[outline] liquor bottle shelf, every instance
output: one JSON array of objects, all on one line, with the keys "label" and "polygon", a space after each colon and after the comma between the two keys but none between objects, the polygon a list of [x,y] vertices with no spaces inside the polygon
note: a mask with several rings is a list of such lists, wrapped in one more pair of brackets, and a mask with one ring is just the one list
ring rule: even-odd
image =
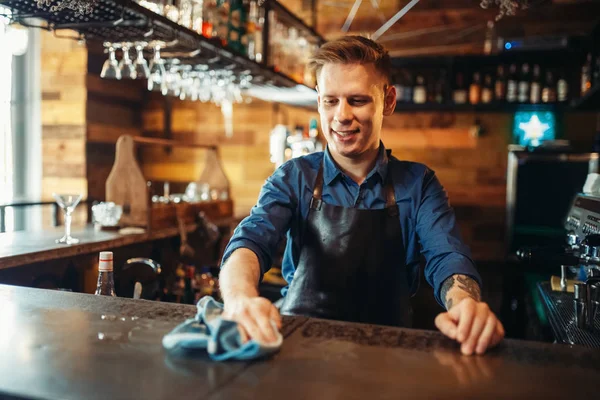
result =
[{"label": "liquor bottle shelf", "polygon": [[407,103],[398,103],[395,109],[395,113],[423,112],[464,112],[503,113],[521,111],[535,111],[539,112],[548,111],[565,111],[569,109],[569,105],[564,103],[529,104],[523,103],[500,103],[478,104],[428,103],[421,104]]},{"label": "liquor bottle shelf", "polygon": [[[71,30],[78,32],[85,40],[111,42],[144,42],[161,41],[167,43],[164,51],[175,55],[183,64],[206,64],[213,68],[231,70],[235,73],[247,72],[253,75],[253,84],[283,88],[295,88],[298,84],[292,78],[281,72],[257,62],[222,45],[219,39],[207,38],[152,11],[145,8],[131,0],[97,0],[92,12],[81,15],[72,10],[50,11],[53,4],[39,3],[35,0],[0,0],[0,5],[11,9],[13,20],[29,27],[30,18],[39,18],[47,23],[41,27],[52,31]],[[264,5],[274,9],[296,25],[315,36],[315,40],[322,44],[323,39],[283,7],[273,0]]]}]

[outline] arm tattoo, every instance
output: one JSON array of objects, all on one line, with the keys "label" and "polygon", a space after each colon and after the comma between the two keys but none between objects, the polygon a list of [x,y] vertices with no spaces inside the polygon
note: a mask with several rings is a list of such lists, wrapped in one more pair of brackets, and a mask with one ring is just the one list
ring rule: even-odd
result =
[{"label": "arm tattoo", "polygon": [[481,301],[481,295],[480,288],[477,282],[471,278],[465,275],[453,275],[448,278],[443,282],[440,293],[442,299],[448,311],[453,305],[453,299],[448,296],[448,292],[455,287],[467,293],[469,297],[470,297],[477,301]]}]

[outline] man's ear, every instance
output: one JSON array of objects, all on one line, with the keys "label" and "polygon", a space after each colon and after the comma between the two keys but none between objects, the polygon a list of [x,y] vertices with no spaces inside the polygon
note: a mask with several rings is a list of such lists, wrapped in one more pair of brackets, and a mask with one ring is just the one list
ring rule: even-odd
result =
[{"label": "man's ear", "polygon": [[383,114],[386,116],[392,115],[394,113],[396,105],[396,88],[392,85],[386,85],[384,95],[384,109]]}]

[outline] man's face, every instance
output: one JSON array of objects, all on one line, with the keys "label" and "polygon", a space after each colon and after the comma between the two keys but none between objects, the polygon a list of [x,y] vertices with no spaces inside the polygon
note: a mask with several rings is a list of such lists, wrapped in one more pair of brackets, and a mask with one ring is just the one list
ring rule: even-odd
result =
[{"label": "man's face", "polygon": [[380,139],[383,116],[391,114],[395,106],[395,90],[393,86],[387,85],[384,79],[376,70],[374,64],[338,64],[330,63],[323,66],[318,76],[318,107],[323,133],[328,143],[329,149],[334,157],[339,156],[359,160],[370,150],[378,148]]}]

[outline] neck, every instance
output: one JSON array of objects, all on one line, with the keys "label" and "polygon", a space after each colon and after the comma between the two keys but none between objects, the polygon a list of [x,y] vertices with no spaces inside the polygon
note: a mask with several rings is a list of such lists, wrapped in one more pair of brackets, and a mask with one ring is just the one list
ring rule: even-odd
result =
[{"label": "neck", "polygon": [[370,171],[372,170],[376,163],[379,150],[379,145],[373,149],[369,149],[358,158],[349,158],[336,154],[330,153],[333,159],[341,170],[354,181],[359,185],[363,183]]}]

